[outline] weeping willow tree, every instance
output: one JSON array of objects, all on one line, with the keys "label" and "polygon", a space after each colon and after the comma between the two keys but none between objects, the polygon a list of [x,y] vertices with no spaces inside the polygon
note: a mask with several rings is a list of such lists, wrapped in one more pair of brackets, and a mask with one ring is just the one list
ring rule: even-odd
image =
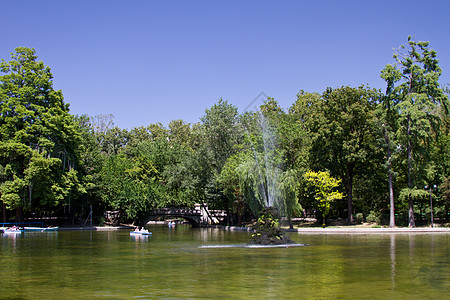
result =
[{"label": "weeping willow tree", "polygon": [[[238,183],[244,199],[249,206],[256,215],[265,207],[274,207],[278,209],[281,215],[286,217],[292,229],[292,217],[300,214],[302,208],[298,201],[298,194],[299,182],[295,170],[288,170],[283,172],[280,168],[267,169],[257,160],[262,158],[259,156],[247,155],[245,160],[241,162],[237,168]],[[269,195],[269,188],[268,183],[273,184],[273,189]],[[276,174],[276,180],[268,178]]]},{"label": "weeping willow tree", "polygon": [[[299,181],[296,172],[293,170],[284,171],[278,167],[266,168],[266,165],[261,162],[264,160],[263,154],[255,154],[250,151],[244,151],[230,157],[224,167],[219,177],[219,181],[222,189],[227,197],[235,202],[243,201],[256,216],[264,207],[274,207],[278,209],[281,215],[287,218],[290,225],[292,228],[292,217],[301,213],[301,207],[298,201],[298,195]],[[272,187],[268,186],[272,183]],[[269,195],[269,188],[271,191]]]}]

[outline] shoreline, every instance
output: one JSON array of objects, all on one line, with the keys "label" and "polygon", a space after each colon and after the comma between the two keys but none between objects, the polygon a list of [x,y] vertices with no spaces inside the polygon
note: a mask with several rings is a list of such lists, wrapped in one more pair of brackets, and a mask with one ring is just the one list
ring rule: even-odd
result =
[{"label": "shoreline", "polygon": [[60,227],[59,226],[58,231],[79,231],[83,230],[102,231],[109,231],[124,230],[128,229],[128,230],[136,228],[135,227],[124,225],[121,226],[91,226],[79,227],[81,226],[75,227],[77,226],[69,227]]},{"label": "shoreline", "polygon": [[[302,234],[450,234],[450,228],[444,227],[418,227],[414,228],[400,227],[391,228],[385,227],[378,228],[362,227],[328,227],[324,228],[318,227],[302,227],[293,229],[285,228],[281,228],[286,232]],[[133,226],[125,225],[118,226],[84,226],[86,227],[75,226],[59,227],[57,231],[107,231],[126,230],[130,230],[134,228]],[[226,226],[221,225],[210,225],[202,227],[209,228],[215,228],[227,231],[234,231],[251,232],[253,227]]]},{"label": "shoreline", "polygon": [[[284,232],[289,232],[301,234],[395,234],[399,233],[406,234],[450,234],[450,228],[442,227],[423,227],[409,228],[403,227],[387,228],[381,227],[383,228],[348,227],[328,227],[324,228],[318,227],[303,227],[301,228],[293,228],[295,229],[282,228]],[[224,226],[216,225],[208,226],[208,227],[217,228],[221,228],[225,230],[232,231],[252,231],[251,227]]]},{"label": "shoreline", "polygon": [[432,228],[430,227],[408,228],[348,228],[340,227],[332,228],[327,227],[325,228],[309,228],[287,229],[286,232],[296,232],[300,234],[401,234],[422,234],[426,233],[437,234],[450,234],[450,228]]}]

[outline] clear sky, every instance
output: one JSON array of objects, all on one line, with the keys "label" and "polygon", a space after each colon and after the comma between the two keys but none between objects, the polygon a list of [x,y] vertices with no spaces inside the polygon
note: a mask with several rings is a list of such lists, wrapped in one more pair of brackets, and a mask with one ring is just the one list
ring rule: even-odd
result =
[{"label": "clear sky", "polygon": [[[55,89],[61,89],[72,114],[87,115],[113,114],[115,125],[127,129],[159,122],[166,126],[170,120],[179,119],[192,123],[198,122],[203,113],[221,98],[238,107],[241,113],[261,92],[276,99],[285,110],[292,105],[299,90],[322,93],[328,86],[335,88],[345,85],[356,87],[363,84],[384,90],[386,85],[379,75],[385,64],[393,63],[393,49],[407,42],[408,34],[416,39],[430,41],[430,48],[436,49],[442,70],[441,84],[450,83],[450,0],[364,1],[291,1],[285,0],[159,1],[145,0],[119,1],[85,0],[69,1],[23,0],[0,2],[2,21],[2,33],[0,39],[0,58],[10,61],[10,54],[18,46],[34,47],[42,61],[52,69]],[[257,100],[254,105],[259,105],[261,100]]]}]

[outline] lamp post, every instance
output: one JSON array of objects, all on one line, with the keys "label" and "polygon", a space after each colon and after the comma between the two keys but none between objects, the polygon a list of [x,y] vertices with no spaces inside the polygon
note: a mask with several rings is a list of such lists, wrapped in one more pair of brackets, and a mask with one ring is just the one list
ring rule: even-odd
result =
[{"label": "lamp post", "polygon": [[[433,214],[432,197],[432,191],[436,189],[437,186],[435,185],[434,184],[432,188],[431,185],[429,188],[430,192],[430,205],[431,221],[431,227],[434,227],[433,218]],[[427,186],[424,186],[425,190],[429,187]]]}]

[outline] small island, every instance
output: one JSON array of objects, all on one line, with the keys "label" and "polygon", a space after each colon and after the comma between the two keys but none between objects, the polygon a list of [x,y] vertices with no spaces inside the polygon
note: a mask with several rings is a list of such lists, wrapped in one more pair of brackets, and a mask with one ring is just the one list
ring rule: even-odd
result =
[{"label": "small island", "polygon": [[249,243],[251,245],[283,245],[296,244],[290,238],[284,235],[282,230],[279,225],[280,219],[280,213],[276,208],[272,207],[267,207],[262,210],[254,227],[253,226],[254,233],[253,231],[252,237]]}]

